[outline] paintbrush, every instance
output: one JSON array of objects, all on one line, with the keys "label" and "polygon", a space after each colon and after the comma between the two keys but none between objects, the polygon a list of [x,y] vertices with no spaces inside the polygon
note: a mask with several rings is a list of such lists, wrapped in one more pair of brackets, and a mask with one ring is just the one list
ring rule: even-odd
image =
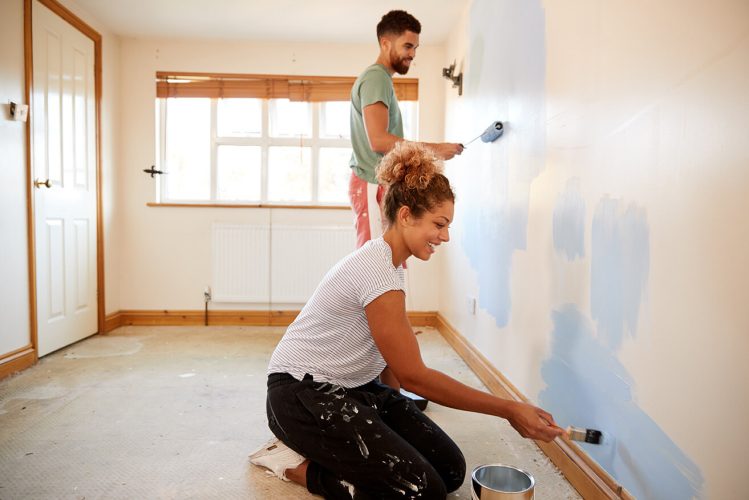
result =
[{"label": "paintbrush", "polygon": [[569,439],[582,442],[599,445],[602,443],[603,438],[603,434],[601,431],[594,429],[587,429],[568,426],[566,430]]}]

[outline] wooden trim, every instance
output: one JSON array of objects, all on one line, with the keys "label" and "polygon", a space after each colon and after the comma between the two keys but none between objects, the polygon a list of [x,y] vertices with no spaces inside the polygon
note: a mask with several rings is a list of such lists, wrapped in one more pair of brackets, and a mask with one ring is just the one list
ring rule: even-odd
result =
[{"label": "wooden trim", "polygon": [[[26,136],[25,140],[26,156],[26,191],[27,201],[26,205],[27,219],[27,229],[28,249],[27,253],[28,263],[29,315],[30,342],[34,350],[38,344],[37,304],[36,291],[36,268],[35,245],[35,226],[34,219],[35,215],[33,185],[33,170],[32,125],[34,118],[33,108],[29,113],[26,125]],[[33,79],[33,54],[32,49],[33,45],[32,30],[32,0],[24,0],[24,40],[25,80],[25,95],[26,103],[30,105]]]},{"label": "wooden trim", "polygon": [[118,312],[110,314],[106,316],[105,321],[104,328],[101,333],[108,333],[123,325],[123,319],[122,312],[118,310]]},{"label": "wooden trim", "polygon": [[[205,325],[205,312],[201,310],[122,310],[108,317],[108,324],[114,328],[121,326],[176,326]],[[214,311],[208,311],[208,326],[231,325],[264,326],[288,326],[297,315],[298,311],[269,310],[250,311],[224,310]]]},{"label": "wooden trim", "polygon": [[[174,326],[203,325],[205,321],[205,313],[201,310],[123,310],[106,316],[104,332],[109,332],[121,326]],[[208,312],[208,322],[209,326],[245,325],[250,326],[289,326],[300,312],[293,310],[214,310]],[[408,318],[413,326],[435,326],[437,314],[436,312],[408,312]]]},{"label": "wooden trim", "polygon": [[[557,439],[551,443],[535,442],[561,471],[569,481],[586,500],[609,499],[635,500],[633,496],[623,488],[620,484],[595,462],[579,447],[567,439]],[[498,370],[464,337],[453,328],[441,314],[436,313],[436,326],[445,339],[493,394],[505,398],[518,401],[528,402],[527,398]]]},{"label": "wooden trim", "polygon": [[98,33],[94,32],[97,38],[93,38],[95,51],[94,72],[95,82],[96,148],[96,174],[97,196],[97,326],[97,332],[103,332],[105,327],[105,275],[104,224],[102,162],[102,121],[101,116],[103,88],[103,79],[102,68],[103,64],[102,39]]},{"label": "wooden trim", "polygon": [[196,208],[253,208],[276,209],[315,209],[338,210],[350,210],[350,206],[346,205],[291,205],[269,204],[231,204],[209,203],[163,203],[149,202],[145,205],[149,207]]},{"label": "wooden trim", "polygon": [[438,313],[434,311],[426,311],[424,312],[407,312],[407,316],[412,326],[431,327],[437,327],[437,319]]},{"label": "wooden trim", "polygon": [[[105,331],[105,286],[104,245],[103,238],[104,232],[103,221],[101,123],[102,75],[102,36],[95,30],[63,5],[56,0],[37,0],[42,5],[46,7],[81,33],[94,42],[94,67],[95,113],[96,121],[95,130],[96,152],[96,181],[97,273],[97,332]],[[31,123],[33,116],[33,109],[27,124],[27,158],[29,209],[31,258],[30,287],[33,282],[33,294],[34,314],[32,334],[32,345],[37,346],[38,326],[36,322],[36,281],[33,196],[32,177],[33,166],[31,152]],[[33,86],[33,64],[32,45],[33,41],[32,0],[25,0],[25,34],[27,103],[29,103]]]},{"label": "wooden trim", "polygon": [[0,380],[1,380],[15,373],[23,370],[33,365],[37,360],[36,351],[33,345],[30,344],[19,349],[15,350],[0,357]]},{"label": "wooden trim", "polygon": [[[273,80],[298,82],[309,81],[315,82],[320,81],[345,82],[353,82],[357,78],[348,76],[331,76],[311,75],[267,74],[222,73],[208,72],[162,71],[157,71],[156,76],[157,80],[170,78],[179,79],[186,79],[198,81],[219,81],[217,80],[233,81]],[[398,80],[411,83],[418,83],[418,78],[398,78]]]},{"label": "wooden trim", "polygon": [[[293,101],[317,102],[330,101],[349,101],[351,90],[356,77],[336,76],[282,75],[181,72],[156,71],[156,98],[180,97],[185,98],[195,97],[210,98],[287,98]],[[395,78],[393,82],[394,90],[398,99],[402,101],[418,101],[418,78]]]},{"label": "wooden trim", "polygon": [[38,0],[40,4],[41,4],[48,8],[79,31],[96,43],[101,43],[101,35],[95,30],[87,24],[75,14],[56,0]]}]

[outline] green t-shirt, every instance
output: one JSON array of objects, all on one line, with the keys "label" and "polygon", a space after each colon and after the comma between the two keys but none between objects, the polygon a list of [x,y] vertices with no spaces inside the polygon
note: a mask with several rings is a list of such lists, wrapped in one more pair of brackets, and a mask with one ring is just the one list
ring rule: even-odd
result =
[{"label": "green t-shirt", "polygon": [[403,138],[403,127],[400,109],[394,90],[392,78],[382,64],[375,64],[368,67],[356,80],[351,92],[350,131],[353,150],[350,166],[358,177],[372,184],[376,184],[375,169],[383,155],[371,150],[364,125],[363,114],[363,109],[367,106],[381,101],[388,109],[389,118],[387,132],[400,138]]}]

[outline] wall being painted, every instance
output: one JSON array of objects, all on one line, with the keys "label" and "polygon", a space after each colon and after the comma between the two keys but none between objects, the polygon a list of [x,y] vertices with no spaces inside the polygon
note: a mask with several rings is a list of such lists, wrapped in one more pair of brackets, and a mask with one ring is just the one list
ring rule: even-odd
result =
[{"label": "wall being painted", "polygon": [[[377,44],[329,44],[181,41],[127,39],[122,42],[122,74],[127,83],[122,85],[121,185],[118,192],[122,209],[123,240],[119,249],[124,272],[119,275],[121,309],[201,309],[203,305],[203,290],[211,281],[211,224],[216,221],[229,223],[347,225],[354,224],[350,210],[289,210],[202,208],[154,208],[145,205],[156,200],[156,188],[153,180],[141,171],[155,162],[155,73],[160,70],[229,73],[324,75],[356,76],[377,58]],[[443,47],[419,47],[413,67],[408,76],[419,78],[420,110],[419,132],[422,140],[441,141],[443,130],[444,91],[440,74],[444,59]],[[437,287],[438,273],[418,261],[409,267],[409,289],[408,308],[415,311],[436,310],[437,298],[433,291]],[[215,308],[239,309],[247,306],[239,304],[214,304]],[[300,261],[289,265],[301,265],[305,256],[300,255]],[[269,305],[259,304],[250,307],[265,308]],[[271,308],[284,308],[284,305],[272,304]]]},{"label": "wall being painted", "polygon": [[[741,0],[635,2],[473,0],[453,32],[446,53],[464,70],[464,96],[449,88],[446,97],[446,137],[478,135],[493,119],[505,121],[505,135],[493,144],[474,143],[447,169],[458,195],[452,241],[443,251],[444,277],[438,307],[448,320],[526,395],[553,413],[560,424],[599,428],[607,433],[606,445],[583,445],[586,451],[638,498],[739,498],[749,438],[742,429],[749,416],[749,369],[745,360],[749,346],[746,284],[749,280],[749,153],[744,136],[749,102],[749,4]],[[467,298],[478,297],[478,314],[470,314]]]}]

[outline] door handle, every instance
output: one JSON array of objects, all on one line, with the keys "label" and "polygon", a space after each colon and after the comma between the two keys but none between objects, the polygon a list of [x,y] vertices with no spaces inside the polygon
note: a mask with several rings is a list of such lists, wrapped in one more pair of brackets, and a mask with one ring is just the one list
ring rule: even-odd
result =
[{"label": "door handle", "polygon": [[35,187],[37,188],[41,188],[43,186],[47,186],[45,187],[50,188],[52,187],[49,179],[42,181],[38,179],[37,178],[34,182]]}]

